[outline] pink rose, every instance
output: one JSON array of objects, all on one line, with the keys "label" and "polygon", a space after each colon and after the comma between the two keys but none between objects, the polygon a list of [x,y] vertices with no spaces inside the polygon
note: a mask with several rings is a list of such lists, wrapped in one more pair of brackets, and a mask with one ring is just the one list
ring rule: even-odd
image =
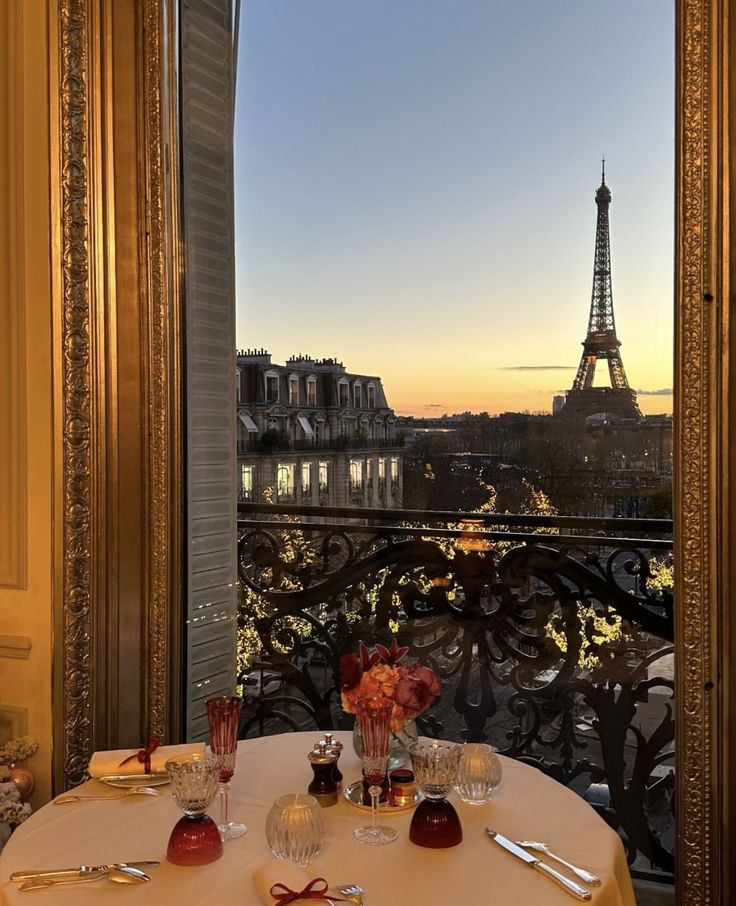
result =
[{"label": "pink rose", "polygon": [[415,678],[425,683],[430,689],[433,696],[436,697],[441,693],[441,686],[438,678],[434,671],[427,667],[420,664],[416,664],[411,669],[411,675]]},{"label": "pink rose", "polygon": [[423,713],[432,703],[439,693],[439,690],[434,691],[434,685],[410,675],[401,678],[397,684],[395,697],[396,703],[402,707],[407,717],[415,717]]}]

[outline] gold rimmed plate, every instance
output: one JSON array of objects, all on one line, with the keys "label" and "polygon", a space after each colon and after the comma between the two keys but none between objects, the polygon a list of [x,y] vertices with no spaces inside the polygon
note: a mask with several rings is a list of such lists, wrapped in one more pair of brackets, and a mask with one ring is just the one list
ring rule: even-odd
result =
[{"label": "gold rimmed plate", "polygon": [[152,787],[169,784],[169,777],[167,773],[145,773],[143,774],[117,775],[106,775],[96,779],[100,782],[110,786],[126,789],[141,786],[147,786]]},{"label": "gold rimmed plate", "polygon": [[[388,802],[379,802],[379,812],[383,812],[389,814],[406,811],[414,808],[424,798],[417,788],[412,797],[398,804],[392,804]],[[370,811],[370,806],[363,803],[363,780],[358,780],[345,787],[343,793],[344,798],[352,805],[363,810]]]}]

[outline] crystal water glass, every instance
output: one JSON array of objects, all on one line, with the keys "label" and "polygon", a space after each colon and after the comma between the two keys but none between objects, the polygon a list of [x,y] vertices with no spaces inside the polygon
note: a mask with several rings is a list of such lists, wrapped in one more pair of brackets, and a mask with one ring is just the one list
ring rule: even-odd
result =
[{"label": "crystal water glass", "polygon": [[446,798],[455,781],[463,749],[459,744],[435,740],[431,742],[417,742],[409,747],[413,770],[418,784],[425,797],[415,811],[410,825],[409,838],[414,844],[434,848],[452,847],[462,841],[462,827],[456,811]]},{"label": "crystal water glass", "polygon": [[502,766],[494,748],[489,745],[481,743],[468,743],[464,745],[455,783],[455,789],[463,802],[472,805],[480,805],[488,802],[500,784],[502,773]]},{"label": "crystal water glass", "polygon": [[218,826],[223,840],[234,839],[246,833],[247,827],[240,821],[228,821],[228,805],[229,783],[234,773],[237,750],[237,737],[240,715],[243,702],[238,696],[222,696],[205,701],[210,731],[212,757],[220,763],[220,786],[221,820]]},{"label": "crystal water glass", "polygon": [[166,768],[171,784],[173,799],[184,814],[172,831],[167,848],[167,857],[170,862],[179,865],[203,865],[219,859],[223,851],[222,840],[216,824],[206,813],[218,790],[220,768],[218,763],[210,759],[202,759],[197,755],[181,755],[167,761]]},{"label": "crystal water glass", "polygon": [[290,861],[302,867],[307,866],[319,852],[324,835],[324,826],[321,806],[315,797],[307,794],[289,793],[277,798],[268,814],[266,821],[266,838],[271,851],[277,858]]}]

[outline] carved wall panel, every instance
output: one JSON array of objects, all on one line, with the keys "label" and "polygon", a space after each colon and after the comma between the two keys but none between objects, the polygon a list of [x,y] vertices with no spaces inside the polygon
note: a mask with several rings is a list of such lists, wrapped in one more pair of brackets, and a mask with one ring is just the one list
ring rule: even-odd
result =
[{"label": "carved wall panel", "polygon": [[23,180],[17,178],[22,166],[23,142],[22,100],[20,81],[22,45],[18,40],[20,33],[18,9],[13,4],[4,4],[0,10],[0,109],[6,112],[11,128],[0,130],[0,198],[3,202],[0,219],[0,359],[0,510],[0,586],[13,588],[24,586],[26,563],[26,472],[25,335],[21,300],[24,294],[23,275]]}]

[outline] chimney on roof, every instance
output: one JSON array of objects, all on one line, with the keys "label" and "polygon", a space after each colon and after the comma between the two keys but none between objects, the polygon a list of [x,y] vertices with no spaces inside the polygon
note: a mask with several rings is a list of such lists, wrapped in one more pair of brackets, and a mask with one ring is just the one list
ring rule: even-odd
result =
[{"label": "chimney on roof", "polygon": [[271,365],[271,356],[269,352],[263,348],[259,349],[249,349],[237,350],[237,360],[239,364],[258,364]]}]

